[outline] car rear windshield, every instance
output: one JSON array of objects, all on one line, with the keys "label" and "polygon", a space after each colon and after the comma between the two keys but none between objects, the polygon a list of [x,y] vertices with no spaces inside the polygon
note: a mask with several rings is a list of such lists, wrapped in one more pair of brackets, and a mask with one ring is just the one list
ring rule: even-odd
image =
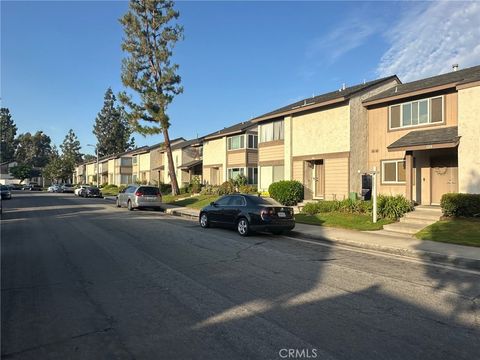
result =
[{"label": "car rear windshield", "polygon": [[159,194],[159,189],[155,187],[142,187],[137,190],[145,195],[155,195],[155,196]]},{"label": "car rear windshield", "polygon": [[257,197],[250,197],[251,201],[256,204],[261,205],[279,206],[283,206],[282,205],[273,199],[269,198],[264,198],[259,196]]}]

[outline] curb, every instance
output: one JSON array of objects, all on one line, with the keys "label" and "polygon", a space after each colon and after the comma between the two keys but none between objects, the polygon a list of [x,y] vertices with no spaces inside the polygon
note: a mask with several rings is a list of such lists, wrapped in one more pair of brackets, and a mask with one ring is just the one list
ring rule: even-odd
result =
[{"label": "curb", "polygon": [[398,248],[366,243],[355,242],[338,238],[326,237],[318,235],[307,234],[296,231],[291,231],[290,234],[293,237],[301,237],[312,240],[317,240],[323,242],[335,243],[347,246],[383,252],[391,254],[423,260],[426,260],[435,263],[440,263],[444,265],[452,265],[467,269],[476,270],[480,270],[480,260],[449,255],[419,250],[412,250],[404,248]]},{"label": "curb", "polygon": [[188,213],[178,210],[174,208],[167,208],[169,209],[165,209],[164,212],[169,215],[181,217],[186,218],[192,220],[197,220],[198,218],[198,214],[194,214]]},{"label": "curb", "polygon": [[[377,251],[399,256],[407,257],[444,265],[449,265],[472,270],[480,270],[480,259],[474,259],[455,256],[451,255],[419,250],[412,250],[405,248],[397,248],[362,242],[356,242],[343,239],[344,238],[327,237],[319,235],[314,235],[293,230],[286,234],[292,237],[309,239],[327,243],[335,243],[351,247]],[[164,210],[166,214],[181,217],[192,220],[198,220],[198,214],[195,214],[184,212],[175,208],[169,208]]]}]

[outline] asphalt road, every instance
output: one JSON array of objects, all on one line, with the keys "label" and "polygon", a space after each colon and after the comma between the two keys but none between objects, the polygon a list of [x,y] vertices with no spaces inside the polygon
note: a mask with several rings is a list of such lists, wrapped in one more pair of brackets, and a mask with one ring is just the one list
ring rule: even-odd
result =
[{"label": "asphalt road", "polygon": [[1,230],[1,354],[4,359],[278,359],[286,358],[337,359],[478,359],[480,355],[480,277],[478,273],[316,242],[261,234],[243,239],[232,231],[220,229],[201,229],[196,223],[155,212],[119,210],[108,200],[76,198],[72,195],[14,192],[14,200],[4,202]]}]

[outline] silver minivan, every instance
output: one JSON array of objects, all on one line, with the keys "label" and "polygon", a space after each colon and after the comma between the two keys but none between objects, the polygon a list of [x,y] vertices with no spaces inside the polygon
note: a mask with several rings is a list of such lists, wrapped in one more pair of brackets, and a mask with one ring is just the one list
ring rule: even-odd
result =
[{"label": "silver minivan", "polygon": [[126,207],[130,210],[143,208],[151,208],[155,209],[160,210],[162,206],[162,197],[159,188],[154,186],[142,185],[129,185],[117,195],[116,204],[117,207]]}]

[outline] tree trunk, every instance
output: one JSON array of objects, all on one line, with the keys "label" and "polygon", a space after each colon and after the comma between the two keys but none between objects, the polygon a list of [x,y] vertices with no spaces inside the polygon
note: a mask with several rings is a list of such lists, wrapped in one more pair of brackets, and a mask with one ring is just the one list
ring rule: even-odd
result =
[{"label": "tree trunk", "polygon": [[171,148],[169,136],[167,128],[163,128],[163,132],[165,145],[167,154],[168,162],[168,170],[170,177],[172,189],[172,195],[178,195],[179,193],[179,188],[176,175]]}]

